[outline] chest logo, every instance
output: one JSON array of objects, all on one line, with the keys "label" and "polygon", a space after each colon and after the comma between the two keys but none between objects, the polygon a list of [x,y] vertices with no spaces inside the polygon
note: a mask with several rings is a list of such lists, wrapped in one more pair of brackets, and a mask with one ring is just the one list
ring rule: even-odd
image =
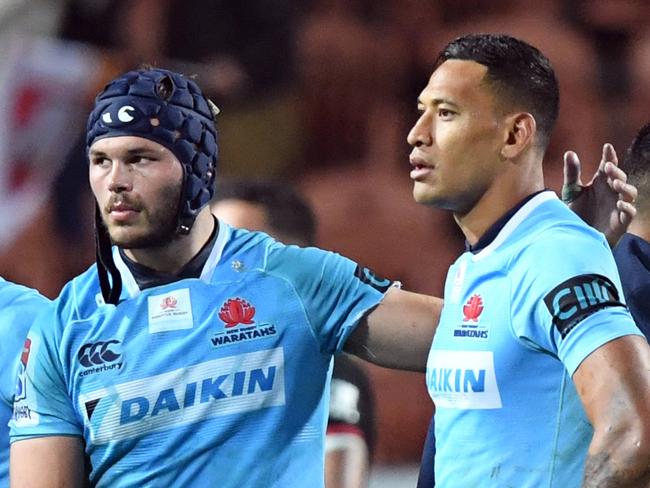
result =
[{"label": "chest logo", "polygon": [[243,298],[239,297],[233,297],[225,301],[218,312],[218,317],[223,323],[223,329],[210,337],[210,340],[213,347],[220,347],[225,345],[259,339],[277,335],[276,325],[269,323],[260,323],[253,320],[256,313],[255,307],[249,302]]},{"label": "chest logo", "polygon": [[430,355],[427,366],[426,379],[429,392],[437,407],[456,409],[497,409],[502,407],[502,403],[495,370],[494,355],[492,351],[466,351],[434,349]]},{"label": "chest logo", "polygon": [[464,322],[471,322],[478,323],[479,317],[483,310],[483,301],[480,295],[475,294],[471,297],[463,307],[463,312]]},{"label": "chest logo", "polygon": [[486,340],[489,336],[489,327],[485,324],[481,322],[481,315],[484,309],[484,305],[483,298],[478,294],[473,294],[462,307],[462,321],[460,325],[455,327],[453,331],[454,338],[471,339],[477,339]]},{"label": "chest logo", "polygon": [[120,370],[124,362],[118,361],[122,355],[118,350],[121,341],[115,339],[111,339],[106,341],[100,341],[92,343],[87,343],[81,346],[77,354],[78,361],[85,368],[79,374],[80,377],[115,369]]},{"label": "chest logo", "polygon": [[161,302],[160,307],[162,310],[168,310],[177,308],[178,301],[175,297],[171,296],[168,296],[163,298]]},{"label": "chest logo", "polygon": [[222,306],[219,312],[219,317],[225,324],[225,328],[231,328],[240,324],[249,325],[254,323],[253,318],[255,314],[255,307],[245,300],[240,298],[230,298]]},{"label": "chest logo", "polygon": [[154,333],[178,330],[189,329],[193,327],[193,318],[190,292],[188,288],[176,290],[160,295],[150,296],[147,298],[148,302],[148,312],[149,332]]}]

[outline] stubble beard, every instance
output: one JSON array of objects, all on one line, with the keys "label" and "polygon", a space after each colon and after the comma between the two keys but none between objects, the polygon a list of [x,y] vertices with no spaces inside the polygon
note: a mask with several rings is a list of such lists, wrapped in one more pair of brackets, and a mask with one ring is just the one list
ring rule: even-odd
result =
[{"label": "stubble beard", "polygon": [[178,214],[180,206],[180,201],[181,185],[177,184],[162,188],[160,194],[170,196],[161,198],[162,204],[151,210],[147,221],[147,229],[143,233],[129,237],[120,237],[111,232],[111,239],[113,244],[121,248],[130,250],[137,249],[159,248],[164,247],[178,238],[177,228]]}]

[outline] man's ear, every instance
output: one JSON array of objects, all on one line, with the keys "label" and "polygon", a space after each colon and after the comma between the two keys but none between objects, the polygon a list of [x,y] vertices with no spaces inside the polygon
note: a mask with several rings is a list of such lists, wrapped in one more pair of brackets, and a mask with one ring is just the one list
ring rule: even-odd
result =
[{"label": "man's ear", "polygon": [[532,114],[525,112],[520,112],[508,116],[506,119],[506,130],[504,143],[501,150],[501,156],[506,159],[513,159],[523,152],[526,148],[532,145],[536,132],[536,122]]}]

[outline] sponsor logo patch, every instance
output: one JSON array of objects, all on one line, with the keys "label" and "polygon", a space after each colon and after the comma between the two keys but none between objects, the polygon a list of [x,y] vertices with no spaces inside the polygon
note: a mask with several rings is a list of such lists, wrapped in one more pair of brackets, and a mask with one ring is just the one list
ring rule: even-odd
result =
[{"label": "sponsor logo patch", "polygon": [[102,388],[79,396],[80,409],[84,414],[92,442],[98,444],[141,436],[148,433],[190,424],[225,415],[253,411],[285,404],[284,357],[282,347],[213,360],[159,375]]},{"label": "sponsor logo patch", "polygon": [[618,290],[609,278],[596,274],[585,274],[568,279],[556,287],[544,297],[544,302],[552,317],[553,323],[563,338],[577,325],[583,320],[595,312],[604,308],[617,306],[626,307],[619,299]]},{"label": "sponsor logo patch", "polygon": [[26,391],[27,387],[26,382],[26,370],[29,358],[31,347],[32,342],[30,338],[26,338],[20,358],[18,373],[16,384],[14,400],[18,401],[26,398]]},{"label": "sponsor logo patch", "polygon": [[494,366],[493,351],[467,351],[433,350],[430,355],[426,375],[427,385],[429,392],[437,407],[460,409],[492,409],[501,408],[502,404]]},{"label": "sponsor logo patch", "polygon": [[78,361],[85,369],[79,373],[80,377],[115,369],[121,369],[123,362],[118,360],[121,358],[122,354],[118,352],[120,341],[113,339],[109,340],[83,344],[77,354]]},{"label": "sponsor logo patch", "polygon": [[162,295],[148,296],[148,310],[149,332],[154,333],[177,330],[189,329],[193,327],[193,318],[189,288],[183,288],[185,289],[175,290]]},{"label": "sponsor logo patch", "polygon": [[33,426],[39,424],[39,417],[38,413],[32,410],[26,401],[27,393],[27,368],[32,348],[32,340],[28,337],[25,341],[22,352],[21,352],[14,396],[13,413],[12,418],[17,426]]}]

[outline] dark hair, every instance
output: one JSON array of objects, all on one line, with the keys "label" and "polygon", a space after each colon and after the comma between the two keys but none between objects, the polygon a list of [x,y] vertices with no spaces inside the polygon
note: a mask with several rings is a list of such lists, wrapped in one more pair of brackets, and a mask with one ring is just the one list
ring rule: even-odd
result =
[{"label": "dark hair", "polygon": [[439,54],[435,64],[435,69],[446,61],[452,59],[475,61],[487,67],[486,79],[494,87],[496,95],[504,102],[519,106],[528,111],[534,116],[537,125],[538,141],[542,148],[546,148],[554,125],[558,115],[559,105],[559,89],[554,71],[549,61],[539,50],[523,41],[503,34],[470,34],[458,38],[450,42]]},{"label": "dark hair", "polygon": [[280,180],[244,179],[222,179],[218,182],[215,196],[213,202],[233,199],[263,206],[266,211],[269,225],[281,240],[302,245],[311,245],[315,244],[316,222],[312,209],[306,201],[289,182]]},{"label": "dark hair", "polygon": [[628,182],[634,185],[638,188],[638,194],[636,202],[638,210],[644,212],[650,210],[650,122],[641,128],[626,151],[624,158],[620,166],[628,174]]}]

